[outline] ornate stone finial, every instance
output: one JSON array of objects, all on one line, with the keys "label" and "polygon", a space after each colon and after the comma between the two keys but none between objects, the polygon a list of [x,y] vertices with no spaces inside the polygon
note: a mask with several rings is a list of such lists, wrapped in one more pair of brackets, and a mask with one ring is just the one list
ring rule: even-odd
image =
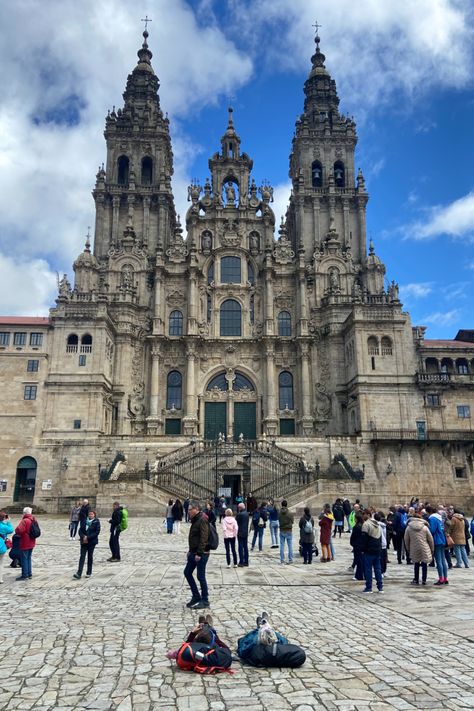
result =
[{"label": "ornate stone finial", "polygon": [[375,253],[374,245],[373,242],[372,238],[370,238],[369,245],[369,255],[374,255]]},{"label": "ornate stone finial", "polygon": [[361,169],[359,167],[357,178],[357,187],[358,191],[363,192],[365,192],[365,180]]},{"label": "ornate stone finial", "polygon": [[315,29],[315,38],[314,40],[316,45],[316,49],[315,54],[311,58],[312,63],[314,68],[320,67],[324,68],[325,56],[320,49],[320,43],[319,30],[322,26],[316,21],[313,26]]},{"label": "ornate stone finial", "polygon": [[228,129],[234,129],[233,116],[233,109],[231,105],[229,105],[228,110]]},{"label": "ornate stone finial", "polygon": [[91,251],[90,246],[91,248],[90,235],[90,226],[88,226],[88,232],[86,238],[85,247],[84,251],[87,253],[90,253]]},{"label": "ornate stone finial", "polygon": [[145,32],[147,33],[147,37],[148,37],[147,26],[149,22],[153,22],[151,21],[153,20],[146,15],[144,19],[140,19],[142,20],[140,21],[145,23]]},{"label": "ornate stone finial", "polygon": [[147,40],[149,36],[147,29],[147,23],[153,21],[146,16],[146,18],[140,21],[145,22],[145,29],[143,35],[144,40],[141,49],[137,53],[139,60],[139,64],[144,64],[151,65],[151,60],[153,56],[151,51],[148,46]]}]

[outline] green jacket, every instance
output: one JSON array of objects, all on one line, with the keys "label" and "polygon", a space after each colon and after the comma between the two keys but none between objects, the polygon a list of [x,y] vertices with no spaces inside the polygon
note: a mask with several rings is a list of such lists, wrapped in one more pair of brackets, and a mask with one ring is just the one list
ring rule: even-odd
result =
[{"label": "green jacket", "polygon": [[354,528],[355,524],[355,514],[357,513],[353,509],[349,515],[349,526],[352,528],[350,529]]},{"label": "green jacket", "polygon": [[292,530],[294,519],[294,515],[289,511],[287,507],[282,507],[279,513],[279,525],[281,531],[291,532]]}]

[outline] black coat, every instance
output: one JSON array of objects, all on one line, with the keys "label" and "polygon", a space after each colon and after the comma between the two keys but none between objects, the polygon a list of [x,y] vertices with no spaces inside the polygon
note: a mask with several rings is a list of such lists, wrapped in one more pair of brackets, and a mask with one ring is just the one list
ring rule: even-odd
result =
[{"label": "black coat", "polygon": [[85,504],[87,505],[82,505],[79,512],[79,522],[85,521],[88,517],[88,515],[90,508],[90,504]]},{"label": "black coat", "polygon": [[[300,543],[314,543],[315,539],[314,528],[314,519],[309,516],[305,515],[299,520],[300,536]],[[312,530],[309,534],[303,530],[307,521],[310,521],[312,525]]]},{"label": "black coat", "polygon": [[241,510],[236,516],[236,521],[238,525],[238,538],[248,538],[249,526],[249,513],[245,510]]},{"label": "black coat", "polygon": [[344,510],[342,505],[340,504],[334,504],[332,508],[332,512],[334,517],[335,522],[343,522],[344,520]]},{"label": "black coat", "polygon": [[342,505],[343,507],[344,515],[348,516],[351,512],[352,511],[352,507],[350,502],[349,500],[345,500]]},{"label": "black coat", "polygon": [[112,534],[119,525],[120,527],[122,516],[122,507],[113,510],[111,517],[109,521],[110,525],[110,531]]},{"label": "black coat", "polygon": [[172,508],[172,512],[173,520],[176,521],[182,521],[183,517],[183,505],[179,502],[175,502],[175,503]]},{"label": "black coat", "polygon": [[350,544],[354,551],[363,551],[362,528],[362,524],[357,522],[352,530],[350,540]]},{"label": "black coat", "polygon": [[191,520],[191,526],[189,532],[188,544],[190,553],[201,556],[207,551],[206,550],[209,538],[209,522],[206,514],[202,512],[198,512]]},{"label": "black coat", "polygon": [[86,534],[86,521],[82,521],[80,525],[79,532],[81,543],[83,543],[83,537],[87,535],[87,545],[92,546],[97,545],[101,526],[99,518],[94,518]]}]

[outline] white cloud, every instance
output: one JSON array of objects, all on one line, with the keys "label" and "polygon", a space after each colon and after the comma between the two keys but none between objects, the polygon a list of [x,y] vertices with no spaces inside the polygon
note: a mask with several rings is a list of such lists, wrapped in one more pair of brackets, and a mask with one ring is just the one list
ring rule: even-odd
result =
[{"label": "white cloud", "polygon": [[[153,65],[161,83],[160,96],[162,108],[171,114],[175,160],[174,186],[181,211],[185,203],[188,167],[198,148],[180,134],[179,117],[218,102],[221,95],[234,91],[247,82],[253,71],[252,60],[241,53],[216,25],[199,26],[195,16],[184,0],[145,0],[138,15],[135,4],[122,0],[42,0],[24,0],[20,3],[0,4],[0,22],[2,29],[0,60],[4,77],[0,99],[0,133],[2,140],[0,159],[0,192],[2,199],[0,218],[0,250],[19,263],[20,256],[30,264],[38,264],[37,259],[49,261],[51,273],[56,269],[71,272],[71,263],[81,249],[88,225],[94,225],[94,204],[90,194],[98,165],[105,157],[105,145],[102,134],[107,107],[121,106],[126,77],[136,63],[136,52],[143,40],[139,20],[147,11],[155,20],[150,27],[149,45],[154,53]],[[0,300],[0,311],[14,310],[10,300]],[[22,306],[30,312],[36,308],[33,301]],[[40,298],[39,291],[29,291],[32,298]]]},{"label": "white cloud", "polygon": [[474,270],[474,261],[473,261],[468,264],[468,269]]},{"label": "white cloud", "polygon": [[400,294],[403,300],[407,300],[414,299],[423,298],[427,296],[432,293],[433,289],[433,282],[425,282],[423,283],[411,283],[404,285],[400,285]]},{"label": "white cloud", "polygon": [[434,312],[424,317],[421,322],[431,324],[438,326],[450,326],[458,322],[460,318],[461,314],[460,309],[453,309],[453,310],[442,312]]},{"label": "white cloud", "polygon": [[290,181],[274,186],[274,201],[271,206],[275,215],[275,238],[278,239],[278,229],[280,225],[282,216],[285,217],[287,208],[289,204],[290,195],[292,187],[291,181]]},{"label": "white cloud", "polygon": [[405,233],[405,237],[420,240],[434,238],[444,234],[456,238],[466,237],[471,238],[474,231],[474,190],[466,195],[445,206],[437,206],[430,208],[427,212],[427,216],[426,220],[420,220],[405,227],[401,231]]},{"label": "white cloud", "polygon": [[21,261],[17,261],[0,253],[0,295],[1,315],[19,315],[38,316],[47,315],[49,307],[53,304],[57,289],[57,277],[45,260],[37,259]]}]

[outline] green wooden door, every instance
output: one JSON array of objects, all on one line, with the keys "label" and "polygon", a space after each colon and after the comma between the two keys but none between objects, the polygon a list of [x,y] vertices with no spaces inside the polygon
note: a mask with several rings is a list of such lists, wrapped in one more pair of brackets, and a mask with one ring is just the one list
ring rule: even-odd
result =
[{"label": "green wooden door", "polygon": [[226,402],[205,402],[205,418],[204,437],[208,440],[216,440],[221,432],[224,437],[227,431],[226,414]]},{"label": "green wooden door", "polygon": [[238,441],[241,433],[242,433],[245,440],[256,440],[256,402],[236,402],[234,405],[234,441]]}]

